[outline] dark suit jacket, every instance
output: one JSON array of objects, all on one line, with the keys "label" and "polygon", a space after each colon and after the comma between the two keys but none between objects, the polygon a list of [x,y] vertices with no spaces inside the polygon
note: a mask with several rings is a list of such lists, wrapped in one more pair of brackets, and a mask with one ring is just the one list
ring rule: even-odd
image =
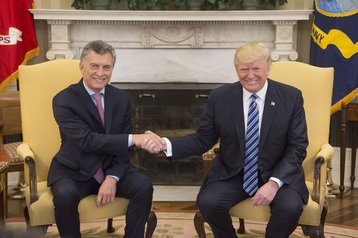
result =
[{"label": "dark suit jacket", "polygon": [[48,186],[61,178],[67,177],[82,181],[90,179],[102,164],[105,174],[123,177],[130,164],[131,152],[128,146],[128,134],[132,133],[132,128],[130,100],[129,96],[124,92],[108,84],[105,89],[105,128],[103,125],[96,106],[80,80],[80,82],[70,86],[57,94],[53,99],[53,110],[56,121],[58,123],[61,137],[61,146],[58,152],[54,157],[51,164],[48,177]]},{"label": "dark suit jacket", "polygon": [[[262,179],[265,183],[272,176],[279,179],[296,190],[301,194],[303,201],[307,204],[308,196],[308,191],[305,184],[304,174],[302,163],[306,155],[306,150],[308,143],[306,122],[301,92],[296,88],[280,83],[268,79],[268,87],[266,96],[260,133],[259,152],[259,168]],[[244,154],[245,132],[243,108],[243,89],[239,81],[232,84],[223,86],[212,91],[210,95],[199,124],[197,132],[191,135],[168,139],[172,142],[173,159],[185,157],[191,155],[200,155],[208,150],[220,139],[220,148],[217,157],[213,160],[212,165],[204,184],[219,180],[224,180],[233,176],[239,173],[243,167],[244,161]]]}]

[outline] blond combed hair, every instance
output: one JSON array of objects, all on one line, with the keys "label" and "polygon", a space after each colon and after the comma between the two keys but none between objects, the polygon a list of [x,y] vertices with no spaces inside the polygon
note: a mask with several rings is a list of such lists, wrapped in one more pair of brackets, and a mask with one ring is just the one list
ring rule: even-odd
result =
[{"label": "blond combed hair", "polygon": [[268,67],[270,67],[272,62],[270,56],[270,50],[265,46],[261,43],[256,42],[252,42],[243,45],[239,47],[236,51],[234,58],[234,64],[235,66],[239,64],[239,62],[245,63],[249,63],[259,59],[262,59],[266,62]]}]

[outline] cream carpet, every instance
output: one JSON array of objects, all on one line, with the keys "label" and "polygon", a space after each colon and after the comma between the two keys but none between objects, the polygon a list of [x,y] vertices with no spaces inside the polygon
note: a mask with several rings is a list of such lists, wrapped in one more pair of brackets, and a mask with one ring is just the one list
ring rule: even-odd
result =
[{"label": "cream carpet", "polygon": [[[154,234],[153,238],[186,238],[197,237],[193,223],[194,211],[172,211],[168,212],[164,211],[157,211],[156,214],[158,218],[158,224]],[[124,217],[114,219],[114,224],[116,232],[110,234],[106,232],[106,221],[104,220],[97,221],[81,224],[81,232],[83,238],[119,238],[123,237],[124,221]],[[354,238],[358,237],[358,228],[338,226],[339,225],[326,224],[325,229],[325,238]],[[246,233],[239,236],[240,237],[251,238],[264,237],[264,233],[266,224],[252,221],[245,221]],[[55,225],[48,228],[48,231],[46,237],[51,238],[58,238],[58,232]],[[25,227],[24,222],[8,222],[7,225],[10,229],[21,229]],[[294,233],[289,238],[301,238],[305,237],[302,232],[301,228],[298,227]],[[205,225],[208,238],[212,238],[213,236],[209,226]],[[235,228],[238,228],[238,220],[233,220]]]}]

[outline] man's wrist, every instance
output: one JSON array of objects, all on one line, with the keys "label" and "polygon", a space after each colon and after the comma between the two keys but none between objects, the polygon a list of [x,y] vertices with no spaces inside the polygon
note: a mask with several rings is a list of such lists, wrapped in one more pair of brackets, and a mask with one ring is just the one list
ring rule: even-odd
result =
[{"label": "man's wrist", "polygon": [[275,184],[279,187],[277,188],[281,188],[283,184],[283,183],[280,179],[273,177],[272,177],[268,180],[271,181],[275,182]]},{"label": "man's wrist", "polygon": [[108,175],[105,177],[108,177],[113,178],[117,183],[119,181],[119,177],[112,175]]}]

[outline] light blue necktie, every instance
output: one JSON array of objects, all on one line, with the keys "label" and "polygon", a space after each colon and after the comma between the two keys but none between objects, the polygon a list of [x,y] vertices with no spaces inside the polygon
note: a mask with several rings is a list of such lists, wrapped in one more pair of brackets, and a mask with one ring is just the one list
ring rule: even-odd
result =
[{"label": "light blue necktie", "polygon": [[258,107],[256,102],[257,96],[256,94],[251,94],[251,101],[249,107],[247,123],[247,127],[245,141],[245,155],[244,168],[243,189],[251,196],[257,191],[258,187],[258,155],[259,133],[259,112]]}]

